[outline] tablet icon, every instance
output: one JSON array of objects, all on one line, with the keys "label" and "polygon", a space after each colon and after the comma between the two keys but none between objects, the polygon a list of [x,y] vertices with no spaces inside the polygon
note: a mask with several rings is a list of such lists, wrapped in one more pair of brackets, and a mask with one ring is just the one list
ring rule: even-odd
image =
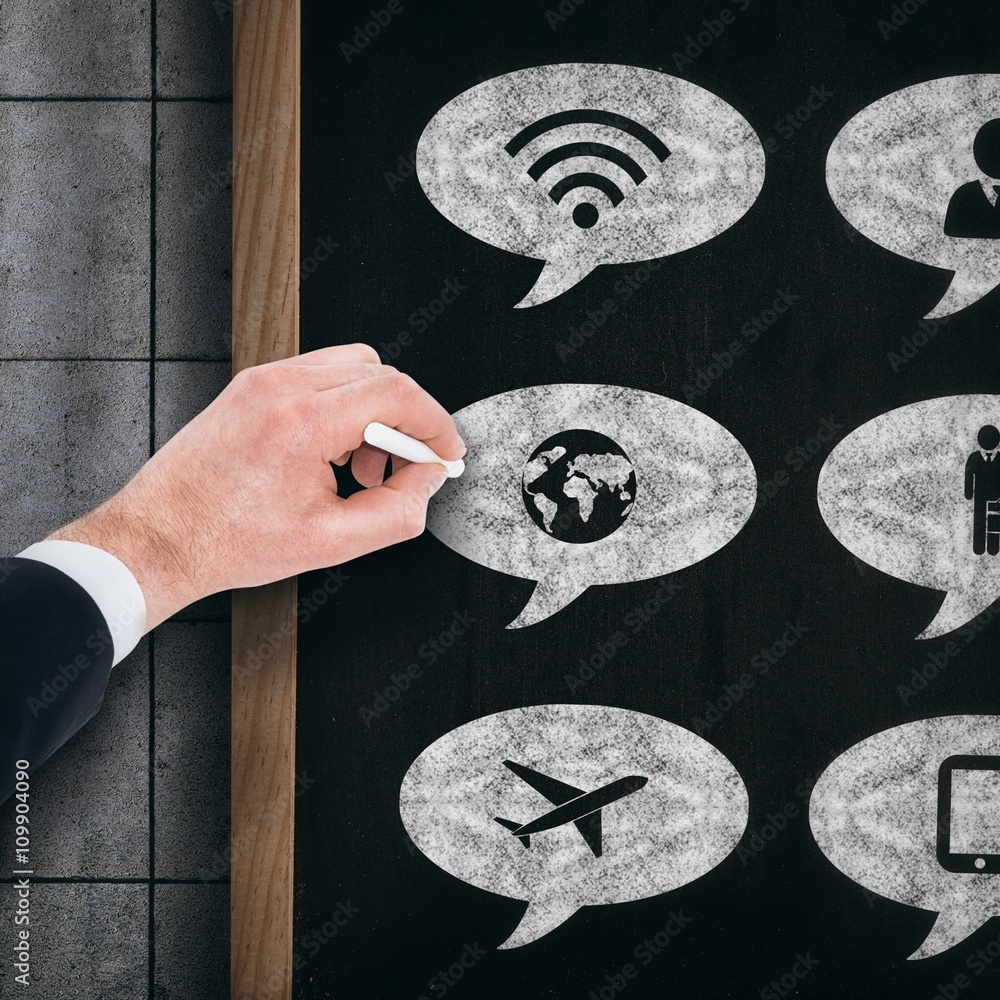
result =
[{"label": "tablet icon", "polygon": [[951,872],[973,874],[1000,874],[1000,756],[956,755],[944,760],[939,771],[938,827],[937,857],[942,867]]},{"label": "tablet icon", "polygon": [[809,807],[810,826],[819,847],[836,868],[865,888],[897,902],[937,914],[932,926],[929,921],[924,941],[909,958],[916,960],[936,956],[962,943],[993,917],[1000,916],[1000,756],[1000,716],[948,716],[905,724],[872,736],[846,751],[831,764],[814,787]]}]

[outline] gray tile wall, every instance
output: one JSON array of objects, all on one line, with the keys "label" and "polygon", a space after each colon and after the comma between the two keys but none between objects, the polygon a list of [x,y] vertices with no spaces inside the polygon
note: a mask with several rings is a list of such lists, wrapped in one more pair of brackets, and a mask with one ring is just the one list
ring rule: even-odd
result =
[{"label": "gray tile wall", "polygon": [[[231,89],[232,3],[203,0],[155,0],[152,6],[57,0],[16,0],[0,5],[0,497],[5,553],[13,553],[94,506],[125,483],[147,456],[212,398],[228,380],[230,351]],[[101,712],[36,773],[31,784],[34,862],[32,997],[83,1000],[224,1000],[229,994],[229,601],[224,594],[193,606],[160,628],[114,671]],[[0,858],[12,857],[13,802],[0,808]],[[12,896],[9,874],[0,869],[0,913],[9,913]],[[12,924],[1,921],[0,949],[12,951]],[[8,961],[0,969],[0,996],[13,991]]]}]

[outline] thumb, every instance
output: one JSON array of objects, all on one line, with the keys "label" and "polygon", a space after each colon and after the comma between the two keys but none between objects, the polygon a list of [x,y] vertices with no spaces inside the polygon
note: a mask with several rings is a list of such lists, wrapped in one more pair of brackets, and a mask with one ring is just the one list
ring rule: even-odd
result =
[{"label": "thumb", "polygon": [[360,491],[339,502],[335,509],[337,562],[343,562],[387,546],[419,536],[424,531],[428,501],[447,479],[447,471],[438,463],[411,463],[397,471],[382,483]]}]

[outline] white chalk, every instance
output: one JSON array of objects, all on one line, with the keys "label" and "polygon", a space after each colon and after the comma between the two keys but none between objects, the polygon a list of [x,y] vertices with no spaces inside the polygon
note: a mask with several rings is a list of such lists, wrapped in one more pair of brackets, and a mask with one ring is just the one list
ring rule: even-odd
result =
[{"label": "white chalk", "polygon": [[393,455],[416,463],[438,463],[446,468],[449,478],[457,478],[465,471],[465,463],[461,459],[453,461],[446,460],[437,455],[427,444],[379,422],[371,422],[364,430],[364,440],[369,444]]}]

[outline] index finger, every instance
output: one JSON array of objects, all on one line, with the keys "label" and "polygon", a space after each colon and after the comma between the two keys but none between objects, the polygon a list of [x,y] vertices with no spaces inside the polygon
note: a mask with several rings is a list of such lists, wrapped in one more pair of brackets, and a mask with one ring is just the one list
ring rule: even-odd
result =
[{"label": "index finger", "polygon": [[324,365],[346,363],[362,363],[376,365],[381,364],[381,358],[375,349],[366,344],[360,343],[336,346],[324,348],[278,360],[275,364],[308,366],[312,365]]},{"label": "index finger", "polygon": [[466,448],[448,411],[409,376],[394,370],[387,370],[384,374],[322,391],[317,395],[323,410],[320,420],[333,457],[361,446],[365,427],[375,420],[427,443],[442,459],[455,460],[465,455]]}]

